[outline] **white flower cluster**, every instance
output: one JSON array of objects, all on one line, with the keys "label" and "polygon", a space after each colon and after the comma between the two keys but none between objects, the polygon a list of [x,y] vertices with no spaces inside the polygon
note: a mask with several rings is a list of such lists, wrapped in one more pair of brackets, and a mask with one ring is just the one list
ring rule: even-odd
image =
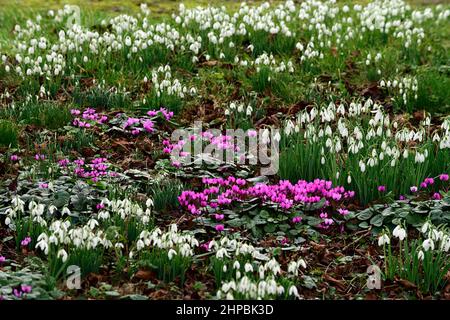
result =
[{"label": "white flower cluster", "polygon": [[119,216],[123,220],[131,219],[135,219],[140,222],[144,225],[148,225],[151,220],[152,214],[152,208],[153,204],[151,199],[146,200],[146,209],[144,210],[139,204],[135,203],[128,199],[118,200],[114,200],[102,199],[101,204],[105,206],[98,212],[97,217],[98,221],[108,220],[115,216]]},{"label": "white flower cluster", "polygon": [[[44,232],[38,237],[36,247],[41,250],[48,256],[50,248],[53,244],[58,249],[58,256],[60,255],[67,260],[67,253],[63,248],[65,247],[70,249],[67,251],[78,250],[92,250],[98,248],[102,248],[106,249],[110,248],[114,245],[111,240],[107,238],[106,233],[100,229],[95,230],[99,224],[97,220],[93,219],[90,219],[87,224],[79,227],[71,225],[70,221],[56,220],[51,223],[47,232]],[[121,242],[116,242],[115,246],[119,248],[124,246]],[[66,253],[64,254],[62,250]]]},{"label": "white flower cluster", "polygon": [[418,82],[415,77],[408,76],[392,80],[380,80],[380,87],[385,88],[398,94],[398,95],[402,100],[403,104],[406,105],[410,99],[417,100]]},{"label": "white flower cluster", "polygon": [[[155,90],[158,98],[162,96],[160,95],[166,94],[170,96],[174,95],[180,98],[184,98],[187,93],[192,95],[196,94],[196,90],[193,86],[189,89],[185,86],[182,85],[178,79],[172,79],[171,69],[169,65],[165,65],[153,70],[151,80]],[[144,82],[147,82],[147,78],[144,78]]]},{"label": "white flower cluster", "polygon": [[[400,40],[405,48],[415,45],[421,45],[426,36],[423,24],[429,22],[438,23],[447,19],[450,14],[450,10],[438,5],[432,9],[414,10],[402,0],[376,0],[364,6],[356,4],[351,8],[347,5],[341,6],[335,1],[306,0],[298,4],[290,0],[272,7],[267,2],[257,6],[252,6],[242,3],[238,11],[230,14],[224,7],[218,8],[211,7],[187,9],[184,5],[180,5],[179,13],[173,15],[171,21],[160,23],[152,23],[148,18],[149,10],[145,6],[141,8],[143,13],[136,16],[120,15],[101,22],[103,26],[111,26],[110,30],[102,32],[84,27],[74,23],[63,23],[74,16],[74,7],[68,6],[56,12],[50,11],[47,17],[36,16],[35,20],[28,20],[24,26],[17,25],[14,30],[15,38],[10,44],[13,60],[2,55],[2,61],[6,72],[13,72],[23,77],[43,76],[49,79],[53,77],[73,76],[76,71],[93,63],[111,67],[123,68],[120,58],[139,63],[149,63],[153,57],[163,52],[175,52],[190,55],[194,63],[200,60],[201,56],[218,56],[215,58],[225,58],[225,52],[232,52],[236,57],[229,57],[237,63],[240,59],[233,49],[243,36],[250,39],[249,50],[254,50],[261,33],[292,42],[300,53],[300,62],[317,58],[322,59],[335,48],[339,49],[356,40],[362,40],[374,33],[381,33]],[[47,25],[57,26],[56,37],[46,34]],[[293,70],[293,66],[284,62],[274,68],[280,70]],[[268,60],[260,56],[257,61]]]},{"label": "white flower cluster", "polygon": [[224,279],[216,295],[219,300],[223,298],[230,299],[238,298],[243,299],[263,299],[274,298],[287,295],[300,298],[296,286],[292,284],[288,287],[280,282],[282,278],[291,279],[295,280],[298,276],[298,272],[300,268],[306,269],[306,264],[304,260],[292,261],[287,265],[287,271],[283,271],[279,262],[268,254],[262,253],[262,248],[255,248],[250,244],[225,237],[218,240],[214,240],[209,243],[209,247],[215,254],[215,258],[224,262],[222,271],[226,272],[231,268],[234,272],[234,278],[230,280]]},{"label": "white flower cluster", "polygon": [[351,156],[357,156],[361,172],[365,172],[367,166],[374,167],[383,162],[395,167],[400,159],[407,159],[412,156],[416,163],[423,163],[429,155],[428,146],[439,143],[439,149],[448,149],[449,136],[448,121],[444,121],[441,130],[430,131],[430,118],[426,117],[415,130],[406,124],[400,124],[396,121],[392,122],[384,110],[383,106],[369,99],[364,102],[352,102],[347,106],[343,104],[337,106],[332,102],[328,105],[313,108],[309,111],[303,110],[298,116],[296,121],[288,120],[285,125],[284,132],[286,136],[299,135],[307,143],[320,145],[322,149],[321,154],[334,153],[339,153]]},{"label": "white flower cluster", "polygon": [[194,253],[194,248],[199,246],[198,240],[192,235],[188,233],[183,233],[179,232],[176,224],[172,224],[167,232],[162,232],[158,227],[152,231],[145,230],[140,233],[139,238],[136,244],[136,248],[138,252],[147,248],[151,249],[154,248],[166,250],[168,251],[168,257],[170,261],[174,256],[179,254],[184,257],[191,257]]},{"label": "white flower cluster", "polygon": [[243,102],[237,101],[233,101],[226,107],[224,112],[226,116],[228,116],[235,113],[244,115],[244,113],[246,117],[250,117],[253,113],[253,108],[249,103],[246,107]]}]

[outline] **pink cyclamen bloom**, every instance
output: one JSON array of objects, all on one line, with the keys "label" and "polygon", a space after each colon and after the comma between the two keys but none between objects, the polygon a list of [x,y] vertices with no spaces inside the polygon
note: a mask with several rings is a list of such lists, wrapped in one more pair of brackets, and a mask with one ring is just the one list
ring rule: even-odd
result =
[{"label": "pink cyclamen bloom", "polygon": [[412,186],[411,188],[410,186],[410,190],[413,194],[414,193],[418,191],[418,187],[416,186]]},{"label": "pink cyclamen bloom", "polygon": [[96,205],[97,210],[100,210],[105,208],[105,205],[102,203],[100,203]]},{"label": "pink cyclamen bloom", "polygon": [[14,162],[20,161],[18,160],[20,159],[18,155],[13,154],[12,156],[11,154],[10,160]]},{"label": "pink cyclamen bloom", "polygon": [[434,179],[432,178],[427,178],[423,181],[428,185],[433,185],[434,183]]},{"label": "pink cyclamen bloom", "polygon": [[25,238],[21,241],[21,245],[25,247],[26,246],[28,246],[31,242],[31,237],[27,237]]},{"label": "pink cyclamen bloom", "polygon": [[405,196],[401,195],[399,196],[399,200],[405,200],[406,199]]},{"label": "pink cyclamen bloom", "polygon": [[77,109],[71,109],[71,111],[70,111],[72,115],[80,115],[81,113],[81,111]]},{"label": "pink cyclamen bloom", "polygon": [[46,189],[50,186],[46,183],[39,183],[39,188],[44,189]]},{"label": "pink cyclamen bloom", "polygon": [[292,222],[295,223],[300,223],[302,221],[302,217],[298,216],[296,216],[292,218]]},{"label": "pink cyclamen bloom", "polygon": [[37,154],[34,156],[35,160],[40,161],[38,160],[43,160],[45,159],[45,155],[41,154]]},{"label": "pink cyclamen bloom", "polygon": [[379,187],[377,188],[379,192],[385,192],[386,191],[386,187],[383,185],[379,185],[381,186],[377,186]]},{"label": "pink cyclamen bloom", "polygon": [[438,193],[434,193],[432,197],[434,200],[441,200],[442,198],[442,196]]},{"label": "pink cyclamen bloom", "polygon": [[224,214],[215,214],[215,219],[220,221],[221,220],[225,219],[224,218]]},{"label": "pink cyclamen bloom", "polygon": [[341,215],[346,215],[350,212],[348,210],[343,208],[339,208],[338,211]]},{"label": "pink cyclamen bloom", "polygon": [[58,165],[61,167],[65,167],[71,162],[67,159],[62,159],[58,161]]},{"label": "pink cyclamen bloom", "polygon": [[440,178],[441,181],[448,181],[449,179],[449,175],[444,173],[445,174],[441,174],[439,178]]},{"label": "pink cyclamen bloom", "polygon": [[427,188],[428,186],[429,185],[425,182],[422,182],[420,185],[421,188]]},{"label": "pink cyclamen bloom", "polygon": [[24,293],[31,293],[32,289],[32,286],[30,285],[21,285],[21,291]]},{"label": "pink cyclamen bloom", "polygon": [[6,257],[2,256],[0,256],[0,263],[2,263],[6,262]]},{"label": "pink cyclamen bloom", "polygon": [[215,226],[216,231],[220,232],[224,231],[224,225],[220,224]]}]

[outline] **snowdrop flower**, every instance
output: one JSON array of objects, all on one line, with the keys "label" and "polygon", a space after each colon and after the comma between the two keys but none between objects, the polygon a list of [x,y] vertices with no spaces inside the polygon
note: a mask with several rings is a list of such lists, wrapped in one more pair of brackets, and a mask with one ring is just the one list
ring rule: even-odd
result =
[{"label": "snowdrop flower", "polygon": [[424,240],[422,245],[425,251],[427,251],[431,249],[432,250],[434,250],[435,247],[434,242],[432,239],[427,239],[425,240]]},{"label": "snowdrop flower", "polygon": [[406,232],[405,228],[404,230],[399,224],[393,231],[393,236],[397,238],[399,238],[400,241],[403,241],[407,235]]},{"label": "snowdrop flower", "polygon": [[59,258],[61,258],[63,263],[67,261],[68,256],[67,252],[63,249],[62,249],[58,251],[57,256]]},{"label": "snowdrop flower", "polygon": [[173,256],[177,255],[177,253],[174,249],[170,249],[168,253],[168,256],[169,260],[172,260]]},{"label": "snowdrop flower", "polygon": [[384,234],[378,238],[378,245],[381,246],[386,245],[384,244],[389,244],[390,242],[390,241],[389,237],[385,234]]},{"label": "snowdrop flower", "polygon": [[429,222],[425,222],[421,228],[421,232],[424,234],[427,233],[428,230],[430,226]]},{"label": "snowdrop flower", "polygon": [[419,260],[423,260],[424,258],[424,252],[421,250],[419,251],[417,256]]}]

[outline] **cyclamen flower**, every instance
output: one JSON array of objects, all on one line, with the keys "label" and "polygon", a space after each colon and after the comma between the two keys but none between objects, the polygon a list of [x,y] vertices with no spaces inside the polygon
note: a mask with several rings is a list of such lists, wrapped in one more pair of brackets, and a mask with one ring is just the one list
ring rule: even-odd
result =
[{"label": "cyclamen flower", "polygon": [[350,212],[348,210],[343,208],[339,208],[338,211],[341,215],[346,215]]},{"label": "cyclamen flower", "polygon": [[292,219],[293,224],[294,223],[300,223],[302,221],[302,217],[298,216],[294,217]]},{"label": "cyclamen flower", "polygon": [[377,188],[379,192],[385,192],[386,191],[386,187],[383,185],[379,185],[381,186],[377,186],[379,187]]},{"label": "cyclamen flower", "polygon": [[436,192],[436,193],[433,194],[432,199],[437,200],[441,200],[442,198],[440,194]]},{"label": "cyclamen flower", "polygon": [[2,256],[0,256],[0,263],[2,263],[6,262],[6,257]]},{"label": "cyclamen flower", "polygon": [[40,182],[39,184],[39,188],[44,189],[46,189],[50,186],[46,183]]},{"label": "cyclamen flower", "polygon": [[16,162],[20,160],[19,156],[14,154],[15,155],[11,155],[10,159],[12,162]]},{"label": "cyclamen flower", "polygon": [[41,154],[37,154],[34,156],[35,160],[40,161],[38,160],[43,160],[45,159],[45,155]]},{"label": "cyclamen flower", "polygon": [[448,181],[449,179],[449,175],[447,174],[441,174],[439,177],[441,181]]},{"label": "cyclamen flower", "polygon": [[224,218],[224,214],[215,214],[215,219],[220,221],[221,220],[225,219]]},{"label": "cyclamen flower", "polygon": [[30,285],[21,285],[21,291],[24,293],[31,293],[32,289],[32,286]]},{"label": "cyclamen flower", "polygon": [[146,120],[143,124],[144,129],[148,132],[152,132],[156,129],[153,128],[154,124],[151,120]]},{"label": "cyclamen flower", "polygon": [[413,193],[417,192],[418,190],[419,189],[415,186],[411,186],[413,187],[410,187],[410,191]]},{"label": "cyclamen flower", "polygon": [[224,231],[224,225],[220,224],[215,226],[216,231],[220,232]]},{"label": "cyclamen flower", "polygon": [[31,242],[32,241],[31,237],[28,237],[24,238],[21,242],[21,246],[25,246],[24,247],[28,246]]}]

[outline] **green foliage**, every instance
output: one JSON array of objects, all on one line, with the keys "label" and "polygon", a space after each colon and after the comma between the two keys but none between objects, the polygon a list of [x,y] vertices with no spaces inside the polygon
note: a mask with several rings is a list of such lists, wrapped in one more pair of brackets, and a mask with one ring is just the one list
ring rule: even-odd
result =
[{"label": "green foliage", "polygon": [[18,142],[19,130],[18,128],[12,121],[0,119],[0,146],[10,147],[14,147],[17,146]]}]

